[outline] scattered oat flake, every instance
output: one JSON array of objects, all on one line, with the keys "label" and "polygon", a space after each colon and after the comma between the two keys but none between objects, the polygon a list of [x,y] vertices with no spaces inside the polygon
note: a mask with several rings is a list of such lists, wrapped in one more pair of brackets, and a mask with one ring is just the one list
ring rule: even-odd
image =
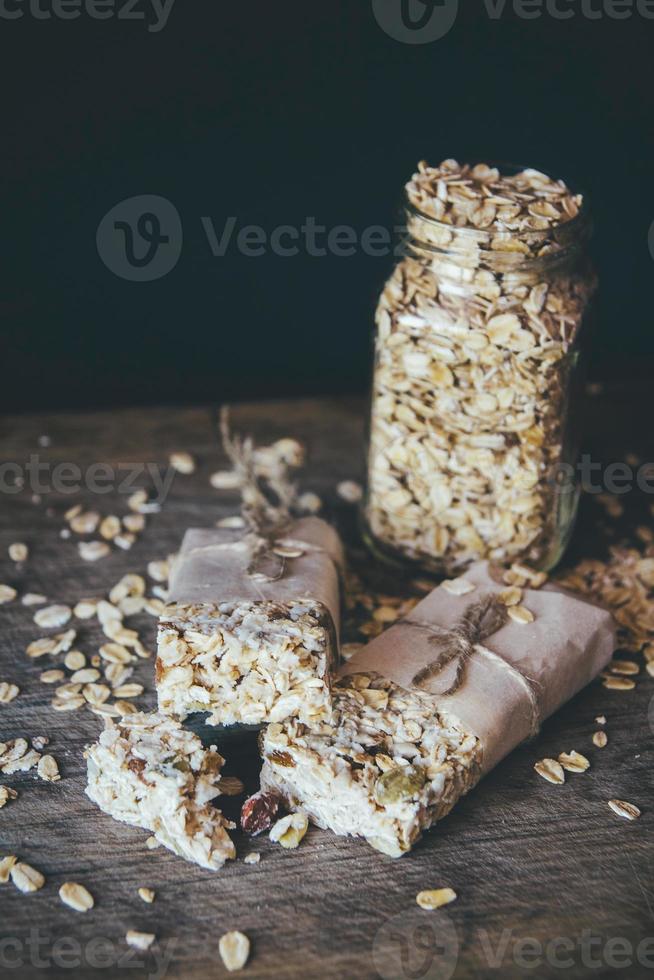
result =
[{"label": "scattered oat flake", "polygon": [[216,489],[227,490],[231,490],[238,489],[241,484],[241,480],[239,474],[234,471],[219,471],[213,473],[209,479],[211,486]]},{"label": "scattered oat flake", "polygon": [[29,552],[26,544],[19,542],[11,544],[8,549],[8,553],[11,560],[17,563],[24,562],[28,557]]},{"label": "scattered oat flake", "polygon": [[145,529],[145,515],[138,513],[130,513],[132,514],[125,515],[122,520],[123,525],[128,532],[139,533]]},{"label": "scattered oat flake", "polygon": [[17,591],[13,588],[5,584],[0,584],[0,604],[5,604],[12,601],[17,597]]},{"label": "scattered oat flake", "polygon": [[72,611],[69,606],[61,604],[55,604],[38,610],[33,617],[35,623],[42,628],[58,628],[66,625],[72,616]]},{"label": "scattered oat flake", "polygon": [[609,690],[622,691],[626,691],[633,690],[637,683],[631,679],[625,677],[613,676],[609,675],[603,677],[603,686]]},{"label": "scattered oat flake", "polygon": [[155,934],[141,932],[134,930],[128,930],[125,937],[128,945],[142,951],[146,951],[151,947],[154,942],[156,937]]},{"label": "scattered oat flake", "polygon": [[416,897],[416,901],[420,908],[427,910],[435,910],[456,900],[457,896],[456,892],[450,888],[442,888],[433,890],[424,890],[418,893]]},{"label": "scattered oat flake", "polygon": [[615,659],[609,664],[609,668],[612,673],[620,675],[629,676],[637,675],[640,671],[639,665],[635,661]]},{"label": "scattered oat flake", "polygon": [[238,931],[230,931],[222,936],[219,941],[219,950],[222,961],[228,971],[232,972],[240,970],[246,965],[250,952],[250,942],[247,936]]},{"label": "scattered oat flake", "polygon": [[8,704],[16,698],[20,692],[19,688],[16,684],[5,682],[0,682],[0,704]]},{"label": "scattered oat flake", "polygon": [[300,510],[304,513],[311,514],[315,514],[319,513],[323,505],[321,498],[316,493],[310,492],[305,492],[298,497],[297,504]]},{"label": "scattered oat flake", "polygon": [[110,547],[107,542],[98,540],[92,540],[79,542],[78,546],[78,550],[81,558],[86,561],[93,562],[107,556],[110,552]]},{"label": "scattered oat flake", "polygon": [[47,602],[47,597],[41,594],[27,592],[21,598],[21,605],[28,606],[41,605]]},{"label": "scattered oat flake", "polygon": [[94,907],[94,898],[84,886],[74,882],[66,882],[59,888],[59,895],[62,902],[71,908],[79,912],[85,912]]},{"label": "scattered oat flake", "polygon": [[61,777],[59,771],[58,765],[55,759],[52,755],[42,755],[37,766],[37,773],[40,778],[48,782],[54,782],[59,781]]},{"label": "scattered oat flake", "polygon": [[159,560],[157,561],[150,561],[147,566],[148,575],[157,582],[166,582],[169,575],[169,564],[167,560]]},{"label": "scattered oat flake", "polygon": [[57,669],[50,670],[47,670],[42,673],[39,678],[42,683],[50,684],[57,683],[65,677],[64,671]]},{"label": "scattered oat flake", "polygon": [[472,583],[464,578],[459,578],[451,580],[446,580],[442,582],[442,587],[450,594],[458,596],[462,596],[470,593],[476,589],[476,586]]},{"label": "scattered oat flake", "polygon": [[639,808],[633,804],[616,799],[613,799],[608,802],[608,805],[613,812],[618,816],[631,821],[638,819],[641,815],[641,812]]},{"label": "scattered oat flake", "polygon": [[196,466],[195,461],[192,455],[185,451],[178,451],[170,454],[169,459],[170,466],[177,472],[184,475],[191,475],[195,470]]},{"label": "scattered oat flake", "polygon": [[81,599],[75,606],[73,610],[75,617],[82,619],[89,619],[96,615],[99,600],[91,598],[84,599]]},{"label": "scattered oat flake", "polygon": [[17,859],[14,855],[9,855],[4,857],[0,858],[0,884],[6,884],[9,880],[11,870],[16,863]]},{"label": "scattered oat flake", "polygon": [[36,736],[31,739],[32,745],[35,750],[41,752],[49,743],[51,739],[47,736]]},{"label": "scattered oat flake", "polygon": [[565,782],[565,776],[564,771],[560,763],[556,760],[550,758],[546,758],[537,762],[534,766],[535,771],[546,780],[551,783],[559,786]]},{"label": "scattered oat flake", "polygon": [[145,887],[140,887],[138,890],[138,894],[141,899],[145,902],[149,904],[153,903],[155,899],[155,891],[149,888]]},{"label": "scattered oat flake", "polygon": [[220,519],[216,522],[216,526],[220,528],[235,529],[241,529],[245,527],[245,520],[240,516],[234,515],[232,516],[228,516]]},{"label": "scattered oat flake", "polygon": [[114,515],[109,515],[101,521],[99,529],[101,537],[107,540],[113,540],[121,531],[121,527],[122,527],[120,519]]},{"label": "scattered oat flake", "polygon": [[18,797],[18,793],[10,787],[1,784],[0,789],[0,810],[7,804],[9,800],[14,800]]},{"label": "scattered oat flake", "polygon": [[86,666],[86,656],[81,651],[71,650],[66,655],[64,659],[64,664],[66,668],[73,671],[77,671]]},{"label": "scattered oat flake", "polygon": [[127,699],[137,697],[142,694],[144,689],[141,684],[133,683],[128,684],[124,684],[117,687],[113,690],[113,693],[116,698]]},{"label": "scattered oat flake", "polygon": [[525,625],[534,622],[535,617],[533,613],[525,607],[521,605],[516,605],[514,606],[509,606],[507,612],[510,619],[519,624]]},{"label": "scattered oat flake", "polygon": [[45,878],[40,872],[23,862],[17,862],[11,867],[10,872],[12,881],[17,888],[24,893],[32,893],[37,891],[42,888],[45,883]]},{"label": "scattered oat flake", "polygon": [[595,717],[595,722],[600,725],[605,725],[607,721],[606,716],[602,715]]},{"label": "scattered oat flake", "polygon": [[162,846],[156,837],[150,835],[146,840],[146,847],[150,850],[158,849]]},{"label": "scattered oat flake", "polygon": [[135,536],[129,533],[117,535],[114,539],[114,544],[123,550],[128,550],[132,547],[136,540]]},{"label": "scattered oat flake", "polygon": [[604,748],[608,742],[608,738],[606,732],[602,731],[598,731],[593,734],[592,740],[594,745],[599,748]]},{"label": "scattered oat flake", "polygon": [[244,859],[244,863],[250,865],[259,863],[261,859],[261,854],[258,852],[250,852]]},{"label": "scattered oat flake", "polygon": [[586,757],[573,750],[572,752],[568,753],[563,752],[559,754],[558,761],[564,769],[570,772],[579,773],[587,771],[590,767],[590,762]]},{"label": "scattered oat flake", "polygon": [[353,504],[359,502],[363,496],[363,489],[360,483],[349,480],[341,481],[337,486],[337,490],[338,496],[346,502]]},{"label": "scattered oat flake", "polygon": [[501,603],[507,607],[517,606],[521,603],[523,594],[521,589],[515,586],[506,589],[499,593],[498,598]]}]

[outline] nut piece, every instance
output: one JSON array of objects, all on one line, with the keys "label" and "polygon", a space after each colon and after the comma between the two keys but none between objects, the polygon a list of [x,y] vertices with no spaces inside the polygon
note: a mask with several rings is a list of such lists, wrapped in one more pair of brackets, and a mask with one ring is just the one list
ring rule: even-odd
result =
[{"label": "nut piece", "polygon": [[641,815],[641,812],[639,808],[633,804],[616,799],[611,799],[608,804],[611,810],[618,816],[631,821],[638,819]]},{"label": "nut piece", "polygon": [[85,912],[94,907],[94,901],[93,897],[85,887],[77,883],[71,882],[66,882],[59,888],[59,895],[62,902],[78,912]]},{"label": "nut piece", "polygon": [[241,812],[241,826],[243,831],[251,836],[255,836],[269,829],[275,820],[279,810],[280,798],[271,792],[258,792],[244,802]]},{"label": "nut piece", "polygon": [[141,932],[134,930],[128,930],[125,937],[128,945],[142,951],[147,951],[151,946],[155,940],[156,936],[153,934]]},{"label": "nut piece", "polygon": [[407,800],[419,792],[425,784],[427,778],[424,771],[410,766],[396,766],[381,774],[376,781],[374,789],[374,795],[376,802],[383,806]]},{"label": "nut piece", "polygon": [[170,466],[177,472],[184,475],[190,475],[195,471],[196,465],[194,459],[189,452],[181,451],[170,453],[169,460]]},{"label": "nut piece", "polygon": [[546,780],[551,783],[559,786],[565,782],[565,775],[561,764],[556,760],[549,758],[545,758],[534,765],[535,771]]},{"label": "nut piece", "polygon": [[232,972],[240,970],[244,967],[249,957],[250,951],[250,942],[247,936],[238,931],[230,931],[222,936],[219,941],[219,950],[223,963],[228,971]]},{"label": "nut piece", "polygon": [[280,843],[283,848],[290,849],[296,849],[307,832],[308,826],[308,819],[305,813],[297,812],[288,815],[277,822],[272,828],[269,835],[271,841]]},{"label": "nut piece", "polygon": [[589,760],[584,756],[574,750],[569,753],[560,753],[558,757],[558,761],[565,770],[576,773],[586,772],[590,766]]},{"label": "nut piece", "polygon": [[145,887],[140,887],[138,890],[138,894],[141,899],[145,902],[149,904],[153,903],[155,899],[155,891],[149,888]]},{"label": "nut piece", "polygon": [[441,888],[433,890],[425,890],[418,893],[416,897],[416,901],[420,908],[427,910],[434,910],[439,908],[456,900],[457,896],[456,892],[450,888]]},{"label": "nut piece", "polygon": [[10,872],[12,881],[19,890],[25,893],[31,893],[37,891],[42,888],[45,883],[45,878],[40,872],[23,862],[18,862],[11,867]]},{"label": "nut piece", "polygon": [[8,553],[11,560],[17,563],[24,562],[28,557],[29,552],[26,544],[19,542],[11,544],[8,549]]},{"label": "nut piece", "polygon": [[595,746],[599,748],[603,748],[607,745],[608,741],[608,737],[604,731],[598,731],[594,733],[592,740]]}]

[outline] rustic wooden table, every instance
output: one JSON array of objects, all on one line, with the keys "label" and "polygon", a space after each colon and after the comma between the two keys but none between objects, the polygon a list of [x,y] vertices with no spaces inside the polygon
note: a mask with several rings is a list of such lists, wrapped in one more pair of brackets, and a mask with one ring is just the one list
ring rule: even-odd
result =
[{"label": "rustic wooden table", "polygon": [[[240,929],[252,939],[252,954],[243,976],[254,978],[367,978],[427,980],[455,978],[572,977],[649,976],[654,968],[654,851],[651,845],[653,681],[643,676],[633,693],[614,693],[595,683],[546,724],[538,740],[513,753],[408,856],[395,862],[363,844],[311,828],[300,849],[288,852],[262,838],[250,843],[237,834],[238,855],[260,850],[260,865],[232,862],[217,874],[189,865],[163,849],[146,850],[146,832],[117,823],[97,810],[84,794],[83,746],[97,736],[101,720],[86,710],[60,714],[49,707],[53,691],[37,680],[48,659],[28,660],[24,647],[43,632],[32,621],[34,611],[17,601],[1,607],[0,680],[16,681],[22,692],[12,704],[0,706],[0,739],[47,734],[63,775],[60,783],[46,784],[31,772],[0,780],[17,788],[20,797],[0,811],[0,854],[14,853],[46,874],[46,887],[32,895],[21,894],[11,884],[0,886],[0,974],[9,977],[163,977],[199,980],[227,975],[218,956],[218,937],[228,929]],[[86,595],[104,595],[126,570],[145,573],[146,563],[176,550],[187,525],[208,525],[237,508],[235,494],[210,488],[208,476],[223,465],[210,411],[170,409],[8,418],[0,423],[1,490],[0,581],[69,604]],[[310,455],[303,486],[319,493],[351,543],[357,541],[354,509],[335,495],[338,480],[362,477],[362,402],[325,400],[240,406],[234,412],[235,428],[252,432],[260,443],[291,434],[308,444]],[[148,516],[146,529],[131,551],[116,551],[94,564],[80,560],[74,539],[62,539],[63,512],[76,501],[104,513],[127,514],[125,478],[151,488],[154,465],[163,473],[170,450],[187,449],[200,461],[194,476],[177,475],[159,513]],[[589,448],[604,463],[622,459],[626,451],[652,452],[638,394],[619,388],[591,400]],[[594,499],[585,499],[572,554],[595,554],[649,516],[647,495],[627,494],[624,525],[610,525]],[[591,758],[592,770],[553,787],[532,771],[535,760],[574,748]],[[219,739],[229,772],[257,787],[258,760],[254,735]],[[95,908],[84,916],[62,905],[56,892],[66,879],[86,883],[96,898]],[[77,471],[54,469],[64,462],[80,468],[83,485],[103,474],[88,468],[100,461],[113,469],[106,494],[52,486],[63,477],[72,488]],[[452,885],[459,899],[440,912],[421,912],[414,900],[419,889]],[[92,655],[103,640],[96,620],[79,621],[77,647]],[[644,816],[633,824],[617,819],[606,805],[611,796],[639,803]],[[157,933],[157,944],[146,954],[127,949],[123,936],[131,928]],[[147,686],[140,705],[153,707],[152,659],[139,663],[136,678]],[[590,739],[599,713],[607,715],[608,748],[595,750]],[[132,619],[150,650],[154,647],[155,621],[146,614]],[[17,568],[6,556],[11,542],[26,541],[30,559]],[[154,906],[144,905],[135,892],[145,884],[158,892]],[[240,801],[232,800],[226,810],[235,815]],[[26,483],[22,489],[11,484],[20,474]]]}]

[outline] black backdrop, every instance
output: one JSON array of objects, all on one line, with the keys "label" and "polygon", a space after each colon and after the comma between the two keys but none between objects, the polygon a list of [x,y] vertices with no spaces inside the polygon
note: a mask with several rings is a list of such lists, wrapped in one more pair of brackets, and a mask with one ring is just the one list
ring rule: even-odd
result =
[{"label": "black backdrop", "polygon": [[[603,282],[600,323],[591,343],[596,365],[647,364],[644,354],[654,353],[651,308],[654,268],[647,237],[653,219],[654,20],[645,18],[636,0],[558,0],[558,10],[574,13],[565,21],[543,7],[541,17],[525,20],[512,6],[476,0],[460,0],[456,21],[444,37],[425,44],[403,43],[381,28],[370,0],[240,0],[176,0],[162,30],[137,19],[37,18],[29,0],[2,0],[2,11],[22,13],[16,20],[0,16],[3,151],[0,166],[3,217],[1,303],[3,366],[0,396],[4,410],[213,400],[363,390],[368,379],[372,306],[392,260],[355,247],[353,255],[313,255],[305,238],[294,256],[279,255],[269,245],[260,256],[245,255],[234,240],[240,227],[257,224],[269,235],[282,224],[300,228],[308,218],[329,229],[347,224],[358,237],[371,225],[393,226],[403,183],[420,157],[522,161],[585,185],[592,197],[596,222],[595,250]],[[111,271],[98,252],[96,236],[101,218],[121,201],[139,195],[157,195],[172,203],[182,219],[183,245],[175,268],[153,281],[130,281]],[[222,258],[213,256],[201,218],[210,218],[219,237],[228,218],[236,219],[235,234]],[[154,26],[151,0],[138,0],[130,16],[145,12]]]}]

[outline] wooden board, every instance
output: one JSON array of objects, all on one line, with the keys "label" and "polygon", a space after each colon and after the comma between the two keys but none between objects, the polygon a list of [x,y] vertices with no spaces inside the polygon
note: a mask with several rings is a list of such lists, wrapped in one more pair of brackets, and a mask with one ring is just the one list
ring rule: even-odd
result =
[{"label": "wooden board", "polygon": [[[0,854],[15,853],[45,873],[48,882],[40,892],[26,897],[9,884],[0,887],[0,974],[15,977],[163,977],[197,980],[227,975],[218,956],[218,939],[227,929],[242,929],[252,940],[252,955],[244,977],[295,980],[307,978],[481,978],[610,976],[621,966],[624,977],[650,976],[654,963],[652,810],[652,681],[643,677],[633,693],[619,695],[594,684],[545,725],[539,740],[513,753],[407,857],[394,862],[361,843],[311,829],[298,851],[287,852],[263,839],[250,842],[237,835],[238,857],[257,849],[262,863],[250,866],[239,860],[213,875],[186,863],[164,850],[147,851],[145,832],[116,823],[98,811],[84,795],[83,746],[96,737],[101,722],[88,711],[60,714],[50,708],[51,690],[37,681],[49,658],[29,662],[23,648],[43,632],[32,621],[33,611],[15,602],[1,608],[0,680],[16,681],[22,692],[13,704],[0,707],[0,739],[47,734],[64,778],[51,786],[30,773],[0,780],[18,788],[20,798],[0,811]],[[50,600],[71,603],[84,596],[105,594],[126,570],[144,573],[147,562],[176,550],[187,525],[207,525],[235,510],[235,495],[210,488],[208,475],[223,465],[210,410],[169,409],[11,418],[0,423],[0,459],[20,466],[27,484],[20,492],[6,492],[13,473],[2,467],[0,579],[24,591],[43,592]],[[146,530],[130,553],[117,550],[94,565],[80,560],[74,541],[60,538],[64,510],[79,501],[104,513],[127,513],[126,487],[105,493],[49,491],[56,463],[73,463],[84,472],[97,461],[113,467],[124,483],[126,468],[151,463],[164,470],[169,451],[184,448],[199,458],[196,474],[176,477],[160,513],[148,517]],[[356,512],[334,493],[339,479],[362,478],[363,402],[325,400],[238,406],[234,424],[263,442],[293,434],[310,447],[304,486],[320,494],[350,541],[356,542]],[[633,430],[634,394],[620,387],[591,403],[589,448],[604,463],[622,458],[625,450],[651,451],[645,426]],[[624,528],[610,528],[595,500],[587,498],[572,553],[596,553],[632,523],[649,519],[649,497],[630,493]],[[532,771],[535,760],[574,748],[590,757],[593,769],[556,788]],[[219,741],[232,772],[256,789],[258,766],[255,736],[243,735]],[[61,905],[56,892],[66,879],[85,883],[96,897],[95,909],[83,916]],[[415,895],[421,888],[452,886],[460,897],[445,910],[428,914],[416,908]],[[157,943],[148,955],[128,951],[123,938],[129,927],[157,933]],[[639,803],[644,816],[633,824],[619,821],[606,806],[612,796]],[[95,621],[79,623],[78,649],[94,654],[102,638]],[[39,471],[41,500],[33,503],[27,464],[33,455],[50,468]],[[148,690],[138,703],[153,707],[152,660],[140,663],[136,675]],[[608,748],[595,750],[590,739],[599,713],[607,715]],[[31,557],[17,569],[6,557],[11,541],[27,541]],[[150,649],[154,647],[155,621],[145,614],[132,620]],[[156,904],[147,907],[135,893],[142,884],[157,890]],[[225,808],[236,815],[240,800]],[[151,485],[141,471],[136,483]]]}]

